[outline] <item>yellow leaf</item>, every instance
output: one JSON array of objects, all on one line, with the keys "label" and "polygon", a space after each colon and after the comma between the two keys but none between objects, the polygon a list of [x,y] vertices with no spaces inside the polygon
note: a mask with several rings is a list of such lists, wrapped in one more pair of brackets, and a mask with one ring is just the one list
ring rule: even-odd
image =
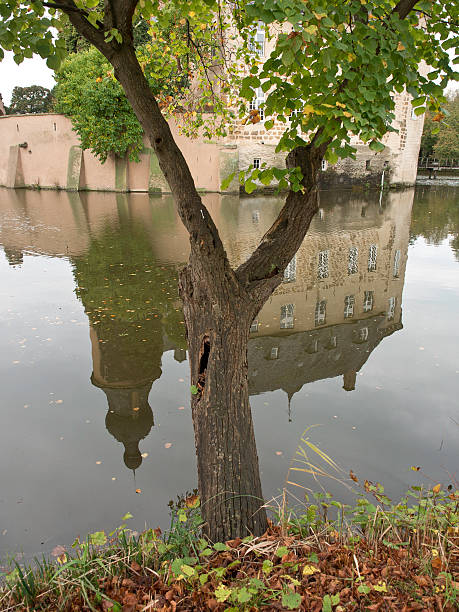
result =
[{"label": "yellow leaf", "polygon": [[420,467],[413,466],[412,465],[410,469],[414,471],[419,471],[420,469]]},{"label": "yellow leaf", "polygon": [[343,115],[348,118],[350,118],[352,116],[351,113],[347,112],[348,111],[343,111]]},{"label": "yellow leaf", "polygon": [[193,11],[191,11],[188,13],[189,17],[193,18],[194,17],[196,13]]},{"label": "yellow leaf", "polygon": [[303,575],[306,576],[312,575],[321,571],[320,569],[312,565],[305,565],[303,569]]},{"label": "yellow leaf", "polygon": [[438,494],[439,493],[441,488],[441,484],[440,483],[436,485],[432,488],[432,490],[434,494]]},{"label": "yellow leaf", "polygon": [[311,114],[315,112],[314,109],[312,105],[305,105],[302,112],[306,115]]},{"label": "yellow leaf", "polygon": [[345,105],[339,102],[336,102],[336,106],[341,108],[345,108]]},{"label": "yellow leaf", "polygon": [[397,47],[397,51],[401,51],[405,50],[405,49],[404,45],[400,42],[399,42]]}]

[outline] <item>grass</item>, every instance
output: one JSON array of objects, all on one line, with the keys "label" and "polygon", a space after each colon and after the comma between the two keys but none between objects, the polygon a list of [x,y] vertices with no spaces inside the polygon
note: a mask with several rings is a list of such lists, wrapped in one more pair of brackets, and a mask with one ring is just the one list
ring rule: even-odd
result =
[{"label": "grass", "polygon": [[166,534],[150,529],[137,535],[127,527],[131,514],[124,515],[122,525],[111,533],[95,532],[82,541],[76,539],[71,551],[59,550],[57,561],[37,560],[30,568],[14,564],[0,587],[0,609],[4,612],[15,610],[100,610],[115,612],[141,610],[252,610],[297,609],[337,612],[344,610],[390,610],[417,609],[454,611],[459,604],[459,491],[437,485],[429,490],[415,486],[396,504],[387,498],[381,485],[363,481],[361,496],[353,508],[337,502],[326,493],[315,493],[299,515],[287,507],[285,494],[277,501],[276,516],[267,533],[259,538],[248,537],[224,543],[212,543],[202,537],[198,497],[194,493],[171,505],[171,525]]}]

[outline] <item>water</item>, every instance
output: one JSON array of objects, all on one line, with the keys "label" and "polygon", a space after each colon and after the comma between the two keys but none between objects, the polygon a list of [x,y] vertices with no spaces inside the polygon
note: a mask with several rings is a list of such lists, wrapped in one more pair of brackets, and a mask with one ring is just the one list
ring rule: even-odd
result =
[{"label": "water", "polygon": [[[0,190],[0,389],[0,558],[12,553],[33,556],[94,530],[115,528],[127,510],[133,514],[132,528],[168,526],[168,501],[196,486],[194,442],[188,399],[190,386],[182,315],[176,287],[178,271],[187,258],[188,240],[170,197],[150,198],[146,194],[71,193]],[[447,481],[459,466],[459,330],[457,319],[459,300],[459,208],[457,187],[425,187],[386,195],[331,191],[321,193],[321,208],[283,283],[254,321],[249,346],[250,390],[264,496],[277,496],[284,486],[301,499],[304,488],[317,486],[294,458],[304,430],[317,424],[306,434],[342,466],[344,480],[349,469],[369,480],[383,482],[389,495],[395,497],[422,480]],[[243,262],[274,219],[283,202],[275,197],[239,198],[206,194],[205,202],[215,219],[233,264]],[[337,481],[325,478],[321,483],[341,499],[351,500],[351,492]],[[423,472],[413,472],[409,466],[422,466]]]}]

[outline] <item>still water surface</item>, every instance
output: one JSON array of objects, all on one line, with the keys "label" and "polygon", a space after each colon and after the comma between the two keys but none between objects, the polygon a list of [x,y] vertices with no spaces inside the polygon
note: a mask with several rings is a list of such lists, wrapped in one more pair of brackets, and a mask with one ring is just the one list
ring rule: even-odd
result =
[{"label": "still water surface", "polygon": [[[133,514],[132,528],[168,526],[168,501],[196,486],[196,463],[189,405],[189,378],[183,322],[177,291],[177,274],[188,253],[188,240],[170,197],[150,198],[144,194],[67,193],[0,190],[0,559],[11,553],[38,554],[94,530],[114,528],[127,511]],[[284,486],[301,499],[305,487],[316,487],[295,459],[303,431],[315,424],[308,436],[343,467],[344,479],[350,468],[361,477],[384,483],[388,494],[395,498],[425,478],[409,468],[418,465],[437,483],[459,469],[459,207],[457,187],[427,187],[386,195],[331,191],[321,193],[321,208],[283,283],[253,322],[249,344],[250,393],[265,498],[278,495]],[[283,202],[277,197],[238,198],[207,194],[205,201],[216,221],[233,265],[243,262],[274,219]],[[323,485],[342,500],[351,501],[351,492],[337,481],[324,479]]]}]

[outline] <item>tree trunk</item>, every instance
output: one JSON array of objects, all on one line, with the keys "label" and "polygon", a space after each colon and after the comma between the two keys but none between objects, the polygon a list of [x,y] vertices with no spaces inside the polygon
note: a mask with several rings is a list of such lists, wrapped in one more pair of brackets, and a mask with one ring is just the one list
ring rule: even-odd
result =
[{"label": "tree trunk", "polygon": [[255,438],[249,400],[247,354],[249,327],[252,316],[252,309],[243,295],[230,295],[224,290],[217,296],[213,287],[209,289],[204,278],[195,271],[200,268],[190,263],[182,272],[180,278],[180,294],[182,299],[188,339],[191,382],[197,388],[192,396],[192,412],[197,458],[199,487],[206,533],[212,541],[223,541],[250,534],[261,535],[267,529],[267,521],[262,494]]}]

